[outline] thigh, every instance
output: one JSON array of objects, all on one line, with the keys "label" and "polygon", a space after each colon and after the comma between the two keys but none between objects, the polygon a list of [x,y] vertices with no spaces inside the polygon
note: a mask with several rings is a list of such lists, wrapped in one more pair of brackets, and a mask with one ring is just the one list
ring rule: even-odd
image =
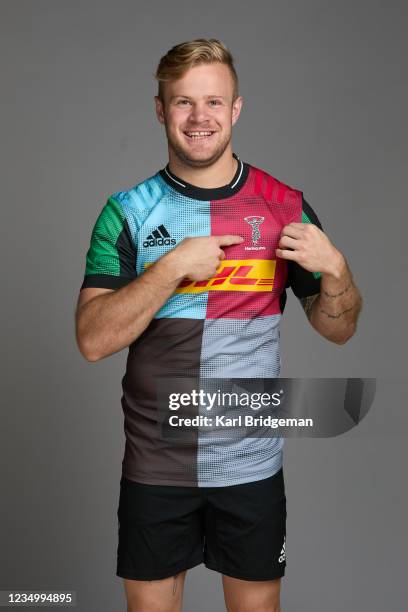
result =
[{"label": "thigh", "polygon": [[283,474],[282,469],[273,476],[263,480],[211,490],[207,498],[205,562],[206,566],[230,577],[248,581],[271,581],[282,577],[285,573],[286,561],[285,543],[286,537],[286,499]]},{"label": "thigh", "polygon": [[280,612],[280,594],[281,580],[280,578],[268,581],[250,581],[242,580],[223,575],[222,580],[226,607],[228,612],[252,612],[256,610],[260,612]]},{"label": "thigh", "polygon": [[201,500],[197,489],[190,487],[164,486],[142,484],[122,478],[121,483],[118,513],[118,526],[117,575],[127,580],[148,581],[161,580],[172,577],[203,561],[203,538],[204,540]]},{"label": "thigh", "polygon": [[186,570],[171,577],[159,580],[143,581],[124,579],[124,585],[127,601],[127,612],[142,612],[152,610],[156,612],[180,612],[182,609],[182,602],[184,585]]}]

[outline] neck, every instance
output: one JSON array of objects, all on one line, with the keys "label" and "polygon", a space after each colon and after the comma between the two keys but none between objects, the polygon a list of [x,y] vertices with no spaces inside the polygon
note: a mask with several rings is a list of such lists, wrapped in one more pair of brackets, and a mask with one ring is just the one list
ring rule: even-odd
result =
[{"label": "neck", "polygon": [[189,184],[204,188],[214,188],[221,187],[230,183],[234,176],[237,170],[238,164],[237,160],[232,156],[232,150],[229,146],[217,161],[207,167],[193,167],[188,165],[179,159],[169,147],[169,168],[172,173]]}]

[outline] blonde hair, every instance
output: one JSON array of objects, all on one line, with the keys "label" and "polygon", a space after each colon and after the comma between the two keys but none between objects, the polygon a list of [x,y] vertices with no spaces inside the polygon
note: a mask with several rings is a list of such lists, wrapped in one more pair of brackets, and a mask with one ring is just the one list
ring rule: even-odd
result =
[{"label": "blonde hair", "polygon": [[164,104],[164,83],[170,81],[180,79],[191,67],[203,64],[222,63],[229,67],[234,82],[233,101],[238,97],[238,77],[234,65],[234,61],[231,52],[223,43],[216,39],[206,39],[201,38],[181,43],[171,48],[160,60],[155,74],[155,78],[158,82],[158,96]]}]

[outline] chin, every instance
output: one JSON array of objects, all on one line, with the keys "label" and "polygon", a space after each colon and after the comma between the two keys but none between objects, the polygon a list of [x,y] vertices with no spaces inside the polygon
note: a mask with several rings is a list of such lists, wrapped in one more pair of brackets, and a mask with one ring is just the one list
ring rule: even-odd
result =
[{"label": "chin", "polygon": [[189,165],[197,167],[203,167],[208,166],[216,162],[223,154],[230,141],[228,141],[221,146],[217,146],[210,149],[201,149],[193,150],[178,143],[177,144],[171,143],[172,148],[181,161]]},{"label": "chin", "polygon": [[217,151],[207,151],[197,152],[186,151],[184,152],[186,158],[191,160],[192,161],[203,162],[210,161],[217,157]]}]

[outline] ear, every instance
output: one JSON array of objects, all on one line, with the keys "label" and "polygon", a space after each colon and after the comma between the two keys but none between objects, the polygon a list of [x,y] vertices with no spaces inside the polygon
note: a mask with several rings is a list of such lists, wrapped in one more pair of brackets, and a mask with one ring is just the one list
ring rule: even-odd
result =
[{"label": "ear", "polygon": [[242,107],[243,103],[243,99],[242,96],[238,96],[234,102],[233,101],[232,110],[232,125],[234,125],[237,121],[239,117]]},{"label": "ear", "polygon": [[162,124],[166,123],[165,122],[164,112],[164,108],[163,104],[161,100],[158,96],[154,96],[156,110],[156,114],[158,121]]}]

